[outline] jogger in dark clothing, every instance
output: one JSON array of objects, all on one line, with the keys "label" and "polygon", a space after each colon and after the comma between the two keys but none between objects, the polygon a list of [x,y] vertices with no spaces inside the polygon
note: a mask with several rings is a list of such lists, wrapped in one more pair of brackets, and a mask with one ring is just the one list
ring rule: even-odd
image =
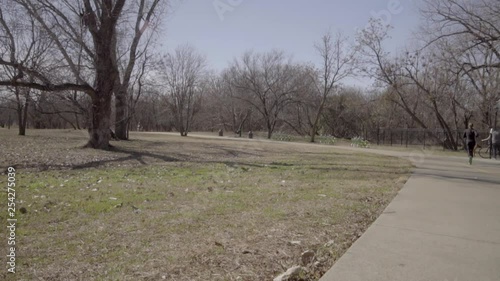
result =
[{"label": "jogger in dark clothing", "polygon": [[476,145],[476,138],[478,137],[478,133],[474,130],[473,125],[474,124],[470,123],[469,128],[464,131],[463,137],[465,141],[466,147],[468,153],[469,159],[469,163],[471,166],[472,162],[472,158],[474,157],[474,149]]}]

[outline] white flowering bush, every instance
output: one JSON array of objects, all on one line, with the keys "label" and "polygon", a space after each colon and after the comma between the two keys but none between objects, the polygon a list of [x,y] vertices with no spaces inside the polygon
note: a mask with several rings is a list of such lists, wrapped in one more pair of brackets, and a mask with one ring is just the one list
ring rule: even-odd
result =
[{"label": "white flowering bush", "polygon": [[361,137],[355,137],[351,139],[351,146],[355,147],[368,148],[370,147],[370,144],[368,140],[365,140]]},{"label": "white flowering bush", "polygon": [[294,140],[294,137],[290,135],[282,133],[274,133],[272,137],[273,140],[282,141],[290,142]]},{"label": "white flowering bush", "polygon": [[324,144],[333,145],[336,143],[337,139],[335,137],[331,136],[322,136],[317,138],[318,143]]}]

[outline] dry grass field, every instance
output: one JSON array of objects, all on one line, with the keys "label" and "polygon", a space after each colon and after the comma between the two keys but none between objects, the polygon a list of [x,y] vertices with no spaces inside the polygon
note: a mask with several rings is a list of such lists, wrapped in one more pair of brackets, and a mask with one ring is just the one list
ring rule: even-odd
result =
[{"label": "dry grass field", "polygon": [[[26,137],[17,136],[15,130],[0,129],[0,183],[6,191],[6,167],[16,167],[16,208],[27,208],[23,215],[18,210],[16,275],[9,274],[4,270],[0,275],[1,280],[271,280],[291,266],[304,265],[309,270],[302,280],[317,280],[372,223],[403,185],[409,176],[411,165],[403,159],[340,150],[332,146],[258,140],[180,136],[157,133],[133,133],[130,141],[113,142],[113,151],[99,151],[81,148],[88,137],[84,131],[58,130],[29,130]],[[0,220],[7,225],[7,193],[2,191]],[[3,226],[0,256],[6,258],[7,242]],[[314,258],[303,260],[300,255],[306,251],[314,251]]]}]

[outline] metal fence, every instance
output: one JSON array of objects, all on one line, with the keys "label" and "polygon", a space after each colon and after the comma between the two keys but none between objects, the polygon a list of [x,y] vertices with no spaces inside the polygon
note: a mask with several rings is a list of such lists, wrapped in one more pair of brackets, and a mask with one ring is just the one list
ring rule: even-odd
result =
[{"label": "metal fence", "polygon": [[[446,148],[447,135],[444,130],[440,129],[401,128],[377,128],[373,130],[366,130],[363,137],[371,143],[379,145],[402,146],[408,147],[409,146],[421,146],[425,149],[427,147],[441,147]],[[453,137],[457,142],[460,149],[463,144],[463,138],[462,138],[464,130],[453,130]],[[488,137],[490,131],[478,131],[479,139],[483,139]]]}]

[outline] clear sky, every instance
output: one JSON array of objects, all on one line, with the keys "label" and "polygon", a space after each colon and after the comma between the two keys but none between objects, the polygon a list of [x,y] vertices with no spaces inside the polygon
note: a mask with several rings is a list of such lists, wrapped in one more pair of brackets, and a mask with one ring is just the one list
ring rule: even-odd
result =
[{"label": "clear sky", "polygon": [[[169,15],[161,38],[162,50],[170,50],[181,44],[190,43],[206,56],[210,67],[216,70],[221,70],[236,57],[248,50],[265,51],[280,49],[293,56],[294,60],[317,63],[319,59],[313,47],[330,28],[333,32],[340,31],[351,38],[355,36],[356,30],[365,27],[370,17],[380,17],[395,28],[390,33],[392,38],[388,45],[391,52],[404,48],[418,26],[419,16],[414,0],[353,0],[349,1],[319,0],[173,0],[173,9]],[[366,86],[366,82],[360,82],[359,86]]]}]

